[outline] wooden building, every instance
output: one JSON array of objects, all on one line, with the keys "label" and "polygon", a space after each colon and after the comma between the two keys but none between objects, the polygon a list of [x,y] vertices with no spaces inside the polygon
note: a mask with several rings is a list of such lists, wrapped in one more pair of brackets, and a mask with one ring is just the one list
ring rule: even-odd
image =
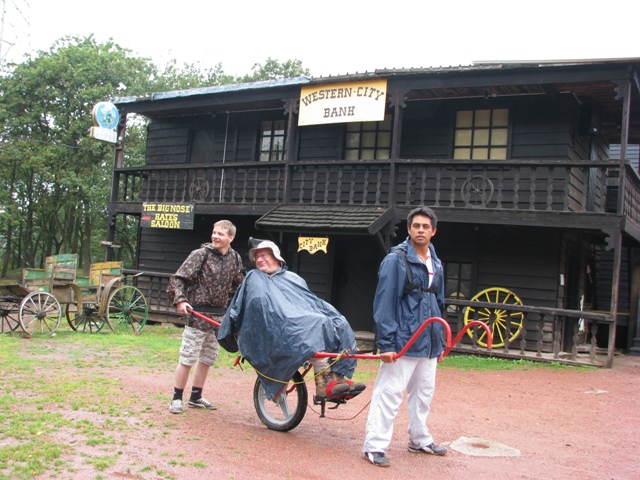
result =
[{"label": "wooden building", "polygon": [[[177,319],[164,294],[167,279],[193,249],[209,239],[213,221],[227,217],[239,227],[233,247],[246,258],[248,237],[269,238],[281,245],[289,267],[304,277],[314,292],[340,309],[357,332],[373,332],[372,305],[379,263],[389,248],[406,238],[406,215],[414,206],[427,205],[439,215],[438,231],[433,241],[447,271],[447,318],[454,334],[474,318],[499,322],[503,330],[495,335],[492,355],[611,365],[615,350],[640,354],[640,334],[636,333],[640,279],[640,177],[629,156],[640,142],[640,59],[557,62],[481,63],[463,67],[393,70],[325,78],[298,78],[158,93],[142,98],[119,98],[112,101],[121,113],[109,211],[110,219],[109,240],[116,240],[119,216],[143,216],[143,208],[159,205],[193,205],[193,229],[139,227],[137,284],[147,293],[155,319]],[[126,168],[126,116],[132,112],[150,118],[145,166]],[[458,350],[485,352],[481,335],[479,346],[469,334]],[[302,250],[309,237],[327,245],[326,252]]]}]

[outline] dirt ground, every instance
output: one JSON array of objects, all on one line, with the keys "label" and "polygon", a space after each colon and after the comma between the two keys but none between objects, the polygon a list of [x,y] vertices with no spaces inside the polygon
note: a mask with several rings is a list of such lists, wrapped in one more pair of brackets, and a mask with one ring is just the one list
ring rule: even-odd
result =
[{"label": "dirt ground", "polygon": [[[445,458],[409,453],[406,447],[406,411],[404,403],[396,421],[394,437],[387,455],[391,462],[391,468],[374,467],[363,460],[361,450],[373,379],[363,394],[322,419],[310,408],[301,424],[291,432],[283,433],[269,430],[259,421],[253,406],[252,393],[255,376],[251,371],[216,369],[208,379],[205,395],[220,405],[219,411],[186,410],[183,415],[171,415],[167,408],[173,375],[170,371],[150,374],[124,369],[112,373],[123,382],[123,393],[139,398],[140,411],[132,429],[120,433],[119,444],[112,448],[120,453],[117,464],[100,473],[82,461],[82,451],[96,456],[95,448],[69,438],[60,438],[60,442],[72,442],[76,450],[75,479],[117,478],[254,479],[325,479],[334,478],[367,479],[562,479],[639,479],[640,475],[638,428],[640,424],[640,357],[616,357],[614,369],[539,369],[476,372],[443,367],[438,370],[436,393],[428,423],[436,442],[447,445],[464,437],[474,438],[480,450],[494,441],[518,450],[521,455],[488,457],[470,455],[451,449]],[[375,361],[362,362],[359,368],[377,370]]]}]

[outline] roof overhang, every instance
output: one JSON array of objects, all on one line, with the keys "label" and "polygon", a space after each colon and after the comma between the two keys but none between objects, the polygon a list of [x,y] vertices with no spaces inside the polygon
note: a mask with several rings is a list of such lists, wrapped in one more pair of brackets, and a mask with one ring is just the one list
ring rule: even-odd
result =
[{"label": "roof overhang", "polygon": [[374,235],[380,231],[394,216],[393,208],[372,207],[338,206],[279,205],[258,219],[255,223],[256,229],[263,230],[302,233],[320,233],[357,234]]}]

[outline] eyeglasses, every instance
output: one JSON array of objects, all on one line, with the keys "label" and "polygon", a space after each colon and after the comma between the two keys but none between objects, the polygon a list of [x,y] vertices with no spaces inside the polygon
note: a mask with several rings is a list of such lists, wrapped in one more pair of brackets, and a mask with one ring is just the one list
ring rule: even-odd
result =
[{"label": "eyeglasses", "polygon": [[272,254],[268,252],[266,252],[259,254],[255,255],[255,259],[256,261],[259,259],[267,259],[274,256]]}]

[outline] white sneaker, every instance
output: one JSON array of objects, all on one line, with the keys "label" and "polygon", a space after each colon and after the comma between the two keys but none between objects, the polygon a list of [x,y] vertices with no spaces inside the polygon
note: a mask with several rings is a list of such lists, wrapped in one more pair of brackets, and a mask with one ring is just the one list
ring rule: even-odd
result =
[{"label": "white sneaker", "polygon": [[174,400],[172,400],[169,409],[170,412],[176,414],[183,413],[182,400],[178,399]]},{"label": "white sneaker", "polygon": [[191,408],[202,408],[212,410],[217,410],[218,408],[219,407],[215,404],[210,402],[203,397],[201,397],[201,398],[195,401],[189,400],[188,405]]}]

